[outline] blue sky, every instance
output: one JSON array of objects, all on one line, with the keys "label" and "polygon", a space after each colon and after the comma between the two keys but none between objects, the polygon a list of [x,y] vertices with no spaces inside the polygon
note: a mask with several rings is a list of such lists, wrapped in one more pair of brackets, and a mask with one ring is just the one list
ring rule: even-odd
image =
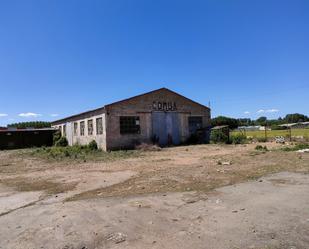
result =
[{"label": "blue sky", "polygon": [[254,118],[264,115],[271,118],[295,112],[309,114],[309,0],[201,0],[155,0],[83,0],[20,0],[0,1],[0,125],[19,121],[42,120],[52,120],[101,106],[108,103],[162,87],[167,87],[197,101],[207,105],[210,100],[213,116],[222,115]]}]

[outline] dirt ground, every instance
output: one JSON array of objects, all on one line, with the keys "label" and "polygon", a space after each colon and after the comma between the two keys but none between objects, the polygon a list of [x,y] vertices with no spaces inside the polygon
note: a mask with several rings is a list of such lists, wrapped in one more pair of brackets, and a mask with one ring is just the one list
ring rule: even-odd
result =
[{"label": "dirt ground", "polygon": [[269,152],[261,152],[254,150],[255,144],[243,145],[204,145],[169,148],[154,152],[144,152],[137,156],[119,160],[88,162],[43,160],[18,151],[0,151],[0,249],[90,249],[113,248],[185,248],[234,249],[238,248],[275,249],[290,249],[309,248],[309,153],[286,152],[279,150],[280,145],[268,143]]}]

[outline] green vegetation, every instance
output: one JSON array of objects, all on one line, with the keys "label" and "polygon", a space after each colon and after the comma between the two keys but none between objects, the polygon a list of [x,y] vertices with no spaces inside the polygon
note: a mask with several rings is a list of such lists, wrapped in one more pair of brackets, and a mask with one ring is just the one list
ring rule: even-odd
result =
[{"label": "green vegetation", "polygon": [[263,116],[255,120],[252,120],[248,118],[244,118],[238,119],[222,116],[219,116],[211,120],[211,125],[213,126],[228,125],[230,129],[234,129],[240,126],[253,126],[258,125],[271,127],[275,129],[285,129],[277,125],[288,123],[295,123],[309,121],[309,117],[305,115],[297,113],[293,113],[295,114],[288,114],[283,118],[279,117],[278,119],[274,119],[268,120],[267,117]]},{"label": "green vegetation", "polygon": [[88,148],[93,151],[98,150],[98,148],[97,144],[95,140],[93,140],[88,144]]},{"label": "green vegetation", "polygon": [[212,143],[217,143],[234,144],[243,144],[247,142],[247,139],[245,135],[238,133],[240,134],[236,134],[232,135],[229,137],[221,130],[212,130],[211,133],[210,139]]},{"label": "green vegetation", "polygon": [[8,124],[7,127],[23,129],[28,128],[49,128],[51,127],[51,123],[50,122],[40,121],[34,121],[32,122],[23,122]]},{"label": "green vegetation", "polygon": [[211,121],[211,125],[212,127],[224,125],[228,125],[230,129],[234,129],[238,127],[239,125],[239,123],[237,119],[227,117],[223,116],[219,116],[217,117],[212,119]]},{"label": "green vegetation", "polygon": [[55,145],[57,141],[61,138],[61,133],[58,129],[53,135],[53,145]]},{"label": "green vegetation", "polygon": [[[267,131],[267,137],[269,138],[273,138],[277,136],[289,137],[289,130],[270,130],[272,131]],[[303,136],[309,138],[309,129],[291,129],[291,135],[294,136]],[[258,138],[265,138],[265,131],[246,131],[245,134],[247,137]],[[231,134],[233,135],[240,134],[244,134],[244,132],[238,131],[232,131]]]},{"label": "green vegetation", "polygon": [[247,139],[245,135],[241,134],[234,134],[230,136],[230,143],[235,144],[243,144],[247,142]]},{"label": "green vegetation", "polygon": [[64,137],[60,137],[60,139],[59,139],[55,142],[54,146],[59,147],[64,147],[68,146],[68,142],[66,138]]},{"label": "green vegetation", "polygon": [[116,160],[134,157],[140,156],[141,152],[137,151],[120,151],[106,152],[99,149],[94,150],[92,146],[87,146],[73,145],[75,146],[59,147],[44,147],[30,150],[30,155],[39,157],[43,159],[52,160],[65,160],[65,159],[81,161],[107,161]]},{"label": "green vegetation", "polygon": [[229,141],[229,139],[227,135],[223,132],[221,131],[223,130],[213,130],[212,129],[210,138],[211,142],[216,143],[228,143]]},{"label": "green vegetation", "polygon": [[280,150],[287,151],[296,151],[305,149],[309,149],[309,144],[301,143],[302,144],[298,144],[292,147],[285,147]]},{"label": "green vegetation", "polygon": [[255,150],[266,152],[268,151],[268,150],[267,146],[257,145],[255,148]]}]

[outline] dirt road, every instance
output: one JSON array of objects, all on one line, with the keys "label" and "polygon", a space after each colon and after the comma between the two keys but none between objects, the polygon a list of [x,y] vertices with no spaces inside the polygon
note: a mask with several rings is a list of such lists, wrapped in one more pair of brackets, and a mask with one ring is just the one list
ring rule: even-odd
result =
[{"label": "dirt road", "polygon": [[[91,249],[114,248],[166,248],[241,249],[245,248],[268,249],[309,249],[309,158],[307,154],[300,155],[293,152],[285,153],[275,150],[265,153],[256,153],[251,145],[245,146],[224,146],[204,145],[168,149],[158,152],[147,152],[145,156],[118,161],[74,164],[58,162],[46,163],[37,159],[16,156],[15,152],[0,152],[0,249]],[[258,176],[281,171],[261,178]]]}]

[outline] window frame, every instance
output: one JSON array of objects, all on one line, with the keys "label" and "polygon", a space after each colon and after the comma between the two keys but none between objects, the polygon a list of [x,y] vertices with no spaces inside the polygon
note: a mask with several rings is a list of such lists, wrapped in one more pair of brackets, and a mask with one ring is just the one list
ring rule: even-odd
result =
[{"label": "window frame", "polygon": [[93,119],[88,119],[87,122],[87,132],[88,136],[92,136],[93,134],[93,129],[94,131],[93,126]]},{"label": "window frame", "polygon": [[137,135],[141,134],[140,116],[120,116],[119,119],[119,131],[121,135]]},{"label": "window frame", "polygon": [[85,134],[85,121],[80,121],[80,136],[84,136]]},{"label": "window frame", "polygon": [[64,124],[62,128],[63,133],[62,134],[63,137],[66,137],[66,124]]},{"label": "window frame", "polygon": [[[103,119],[102,117],[98,117],[97,119],[96,117],[96,135],[102,135],[103,133]],[[99,121],[100,119],[100,126],[99,124],[98,120]]]},{"label": "window frame", "polygon": [[78,122],[74,122],[73,125],[73,134],[74,136],[78,136]]}]

